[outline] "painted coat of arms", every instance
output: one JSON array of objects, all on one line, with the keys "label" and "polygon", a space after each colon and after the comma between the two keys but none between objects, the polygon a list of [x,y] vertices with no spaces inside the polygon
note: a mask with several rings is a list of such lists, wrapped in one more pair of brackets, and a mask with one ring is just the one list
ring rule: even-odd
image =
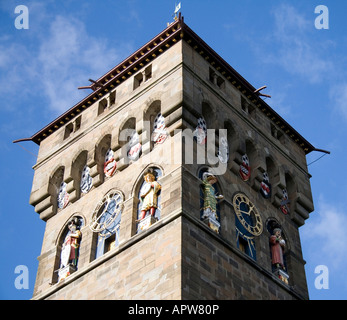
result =
[{"label": "painted coat of arms", "polygon": [[93,184],[92,178],[90,175],[90,168],[87,166],[85,166],[82,171],[80,184],[80,188],[81,192],[85,194],[88,193],[91,188]]},{"label": "painted coat of arms", "polygon": [[242,163],[241,163],[239,172],[241,177],[243,181],[248,181],[251,175],[251,169],[248,156],[246,155],[248,154],[244,154],[242,157]]},{"label": "painted coat of arms", "polygon": [[106,151],[104,166],[104,172],[106,177],[112,177],[116,170],[117,166],[116,160],[114,158],[114,154],[112,150],[113,149],[108,149],[107,153]]},{"label": "painted coat of arms", "polygon": [[228,142],[226,137],[221,137],[220,140],[220,144],[219,148],[218,153],[217,155],[221,163],[225,164],[228,162],[229,158],[229,149]]},{"label": "painted coat of arms", "polygon": [[152,142],[153,140],[155,144],[160,144],[164,143],[168,136],[168,132],[167,132],[165,124],[165,120],[161,113],[160,114],[159,112],[154,121],[154,123],[152,135]]},{"label": "painted coat of arms", "polygon": [[198,144],[203,145],[206,143],[207,139],[207,127],[205,119],[202,117],[201,116],[198,120],[198,123],[196,128],[193,134],[194,139],[196,140]]},{"label": "painted coat of arms", "polygon": [[69,195],[66,190],[67,186],[68,185],[64,182],[62,182],[59,189],[57,200],[58,207],[59,209],[63,209],[68,205],[69,201]]},{"label": "painted coat of arms", "polygon": [[280,206],[280,211],[281,209],[282,213],[286,215],[290,213],[289,205],[290,203],[287,191],[286,189],[282,189],[283,195]]},{"label": "painted coat of arms", "polygon": [[260,192],[265,199],[267,199],[271,197],[271,185],[269,179],[268,173],[266,172],[264,172],[263,175],[263,181],[261,183]]},{"label": "painted coat of arms", "polygon": [[139,137],[138,133],[134,130],[131,135],[128,144],[127,151],[127,155],[128,159],[135,161],[140,157],[142,150],[142,146],[140,142],[139,141]]}]

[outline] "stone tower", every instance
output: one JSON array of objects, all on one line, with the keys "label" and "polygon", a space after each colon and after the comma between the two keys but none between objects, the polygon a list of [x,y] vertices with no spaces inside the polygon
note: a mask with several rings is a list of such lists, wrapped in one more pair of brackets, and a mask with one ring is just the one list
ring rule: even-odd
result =
[{"label": "stone tower", "polygon": [[298,227],[302,226],[313,208],[306,154],[315,149],[262,99],[262,95],[185,24],[180,15],[173,23],[125,60],[90,85],[91,94],[28,139],[40,145],[33,182],[30,202],[46,225],[33,299],[309,299]]}]

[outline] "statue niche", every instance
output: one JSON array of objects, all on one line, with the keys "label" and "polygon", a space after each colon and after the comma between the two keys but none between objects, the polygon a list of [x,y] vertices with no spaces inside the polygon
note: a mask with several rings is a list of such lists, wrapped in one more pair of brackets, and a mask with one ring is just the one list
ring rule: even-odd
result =
[{"label": "statue niche", "polygon": [[160,215],[161,185],[157,180],[162,174],[160,169],[156,168],[150,168],[143,174],[143,182],[140,188],[139,192],[138,197],[140,201],[138,209],[138,218],[136,221],[138,224],[138,228],[137,232],[140,232],[150,227],[152,224],[160,219]]}]

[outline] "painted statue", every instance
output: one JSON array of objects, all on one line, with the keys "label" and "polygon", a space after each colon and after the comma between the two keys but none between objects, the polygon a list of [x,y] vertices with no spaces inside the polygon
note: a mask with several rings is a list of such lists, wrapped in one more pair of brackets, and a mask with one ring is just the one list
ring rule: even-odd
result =
[{"label": "painted statue", "polygon": [[212,186],[218,181],[217,179],[214,175],[208,172],[206,172],[202,175],[203,201],[203,207],[202,209],[203,211],[201,219],[211,218],[215,220],[218,220],[217,209],[217,201],[224,198],[224,196],[222,195],[217,195],[216,192],[215,188]]},{"label": "painted statue", "polygon": [[141,211],[139,221],[140,221],[145,218],[146,215],[149,210],[150,215],[153,216],[155,215],[156,209],[158,206],[158,194],[161,189],[161,185],[155,180],[155,176],[153,172],[152,171],[148,171],[148,172],[144,174],[144,178],[145,182],[141,188],[140,192],[141,206]]},{"label": "painted statue", "polygon": [[285,269],[284,264],[284,260],[283,255],[285,247],[285,241],[282,237],[281,232],[282,234],[282,230],[280,228],[276,228],[273,230],[273,234],[270,238],[271,253],[272,259],[272,263],[273,267],[277,269],[279,268],[283,270]]},{"label": "painted statue", "polygon": [[63,268],[71,264],[75,267],[77,266],[78,257],[78,253],[80,244],[81,237],[82,235],[80,230],[78,230],[78,222],[77,218],[74,218],[69,221],[68,226],[69,231],[68,232],[64,240],[64,242],[62,246],[61,257],[61,266],[59,267]]}]

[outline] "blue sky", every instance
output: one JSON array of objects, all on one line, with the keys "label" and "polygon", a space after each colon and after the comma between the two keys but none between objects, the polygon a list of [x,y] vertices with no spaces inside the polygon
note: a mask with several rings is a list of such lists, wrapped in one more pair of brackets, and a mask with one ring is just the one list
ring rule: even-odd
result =
[{"label": "blue sky", "polygon": [[[273,96],[266,102],[317,148],[330,150],[331,154],[309,166],[315,210],[300,231],[309,290],[311,299],[347,299],[347,279],[344,275],[347,259],[346,227],[347,223],[347,171],[343,169],[346,162],[347,114],[347,28],[346,23],[347,2],[342,0],[331,1],[295,0],[252,0],[236,1],[184,0],[181,10],[187,24],[234,68],[255,87],[267,85],[266,93]],[[88,85],[88,78],[97,79],[163,30],[172,17],[176,1],[163,0],[97,1],[67,0],[61,1],[8,0],[0,2],[0,136],[1,158],[0,175],[2,183],[0,214],[2,233],[0,244],[0,299],[31,299],[45,225],[28,203],[38,148],[32,141],[13,145],[12,140],[29,137],[84,97],[88,92],[76,90],[78,86]],[[29,10],[29,30],[16,30],[14,22],[17,16],[14,12],[16,5],[26,5]],[[329,8],[329,30],[315,29],[315,7],[322,4]],[[27,265],[29,273],[29,289],[15,289],[14,282],[17,276],[14,272],[17,265]],[[320,265],[328,266],[329,273],[329,289],[317,289],[314,284],[316,277],[315,268]],[[308,163],[317,159],[322,154],[314,152],[308,156]]]}]

